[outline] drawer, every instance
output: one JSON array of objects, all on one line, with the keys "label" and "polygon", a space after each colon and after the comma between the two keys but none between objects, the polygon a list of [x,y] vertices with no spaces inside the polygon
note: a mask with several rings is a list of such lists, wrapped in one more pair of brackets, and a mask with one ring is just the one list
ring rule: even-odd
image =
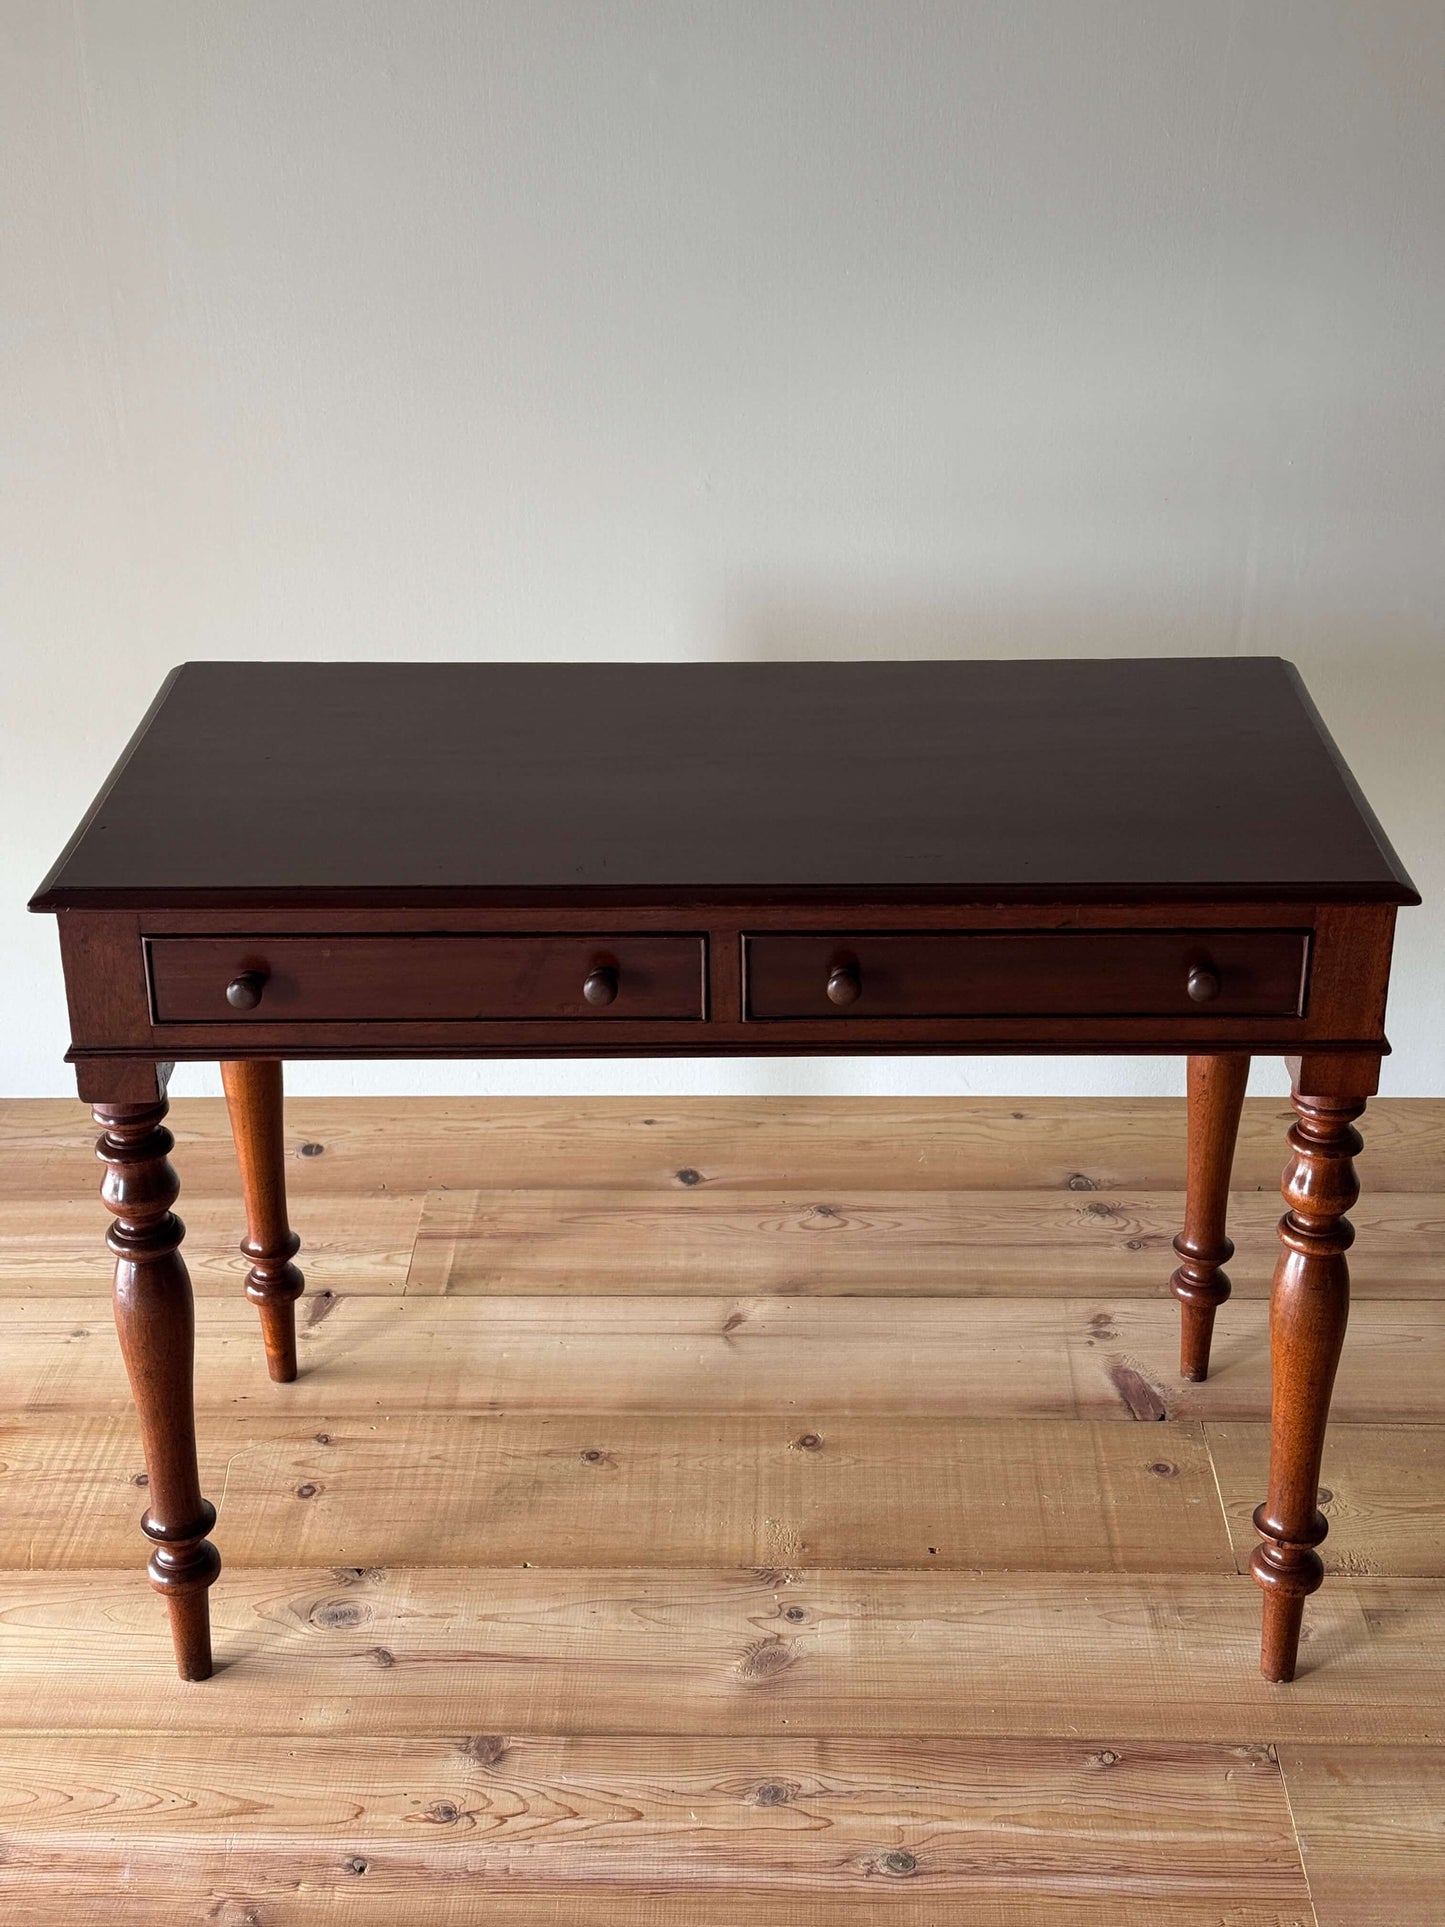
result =
[{"label": "drawer", "polygon": [[749,1019],[1041,1016],[1077,1015],[1185,1017],[1301,1014],[1303,1010],[1309,935],[1305,930],[1254,930],[959,933],[757,934],[744,937],[744,1009]]},{"label": "drawer", "polygon": [[705,940],[700,934],[610,934],[602,935],[440,935],[228,937],[152,937],[147,943],[152,1006],[156,1023],[408,1022],[415,1021],[702,1019],[705,1015]]}]

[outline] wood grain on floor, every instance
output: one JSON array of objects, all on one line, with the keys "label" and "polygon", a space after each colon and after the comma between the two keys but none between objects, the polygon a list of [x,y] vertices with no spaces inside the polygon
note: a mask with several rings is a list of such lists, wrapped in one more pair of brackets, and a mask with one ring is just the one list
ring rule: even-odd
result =
[{"label": "wood grain on floor", "polygon": [[165,1906],[189,1899],[197,1884],[252,1900],[262,1921],[346,1917],[362,1880],[368,1908],[415,1908],[421,1891],[472,1900],[471,1920],[528,1919],[509,1897],[570,1896],[578,1922],[591,1918],[591,1894],[726,1898],[736,1917],[791,1922],[800,1903],[819,1921],[839,1901],[889,1906],[898,1887],[915,1921],[937,1916],[931,1910],[992,1903],[997,1919],[1046,1919],[1108,1894],[1115,1919],[1206,1918],[1246,1892],[1265,1920],[1301,1919],[1310,1903],[1274,1749],[1148,1742],[1106,1748],[1083,1741],[776,1737],[763,1751],[749,1741],[667,1737],[314,1737],[256,1740],[231,1755],[222,1774],[208,1737],[24,1736],[0,1764],[0,1825],[17,1812],[24,1821],[5,1872],[19,1884],[64,1879],[77,1899],[141,1886]]},{"label": "wood grain on floor", "polygon": [[289,1178],[308,1280],[298,1384],[270,1385],[235,1243],[242,1222],[222,1105],[195,1099],[173,1109],[198,1319],[197,1427],[225,1570],[212,1594],[220,1671],[201,1687],[174,1680],[163,1609],[145,1585],[140,1447],[113,1335],[89,1126],[78,1104],[0,1103],[0,1919],[23,1924],[219,1922],[221,1927],[488,1922],[507,1927],[847,1927],[885,1914],[903,1927],[1409,1927],[1445,1918],[1445,1671],[1445,1103],[1382,1100],[1366,1116],[1354,1309],[1325,1462],[1328,1586],[1310,1605],[1298,1682],[1271,1688],[1257,1674],[1258,1594],[1244,1573],[1268,1449],[1267,1294],[1286,1107],[1249,1103],[1234,1176],[1235,1299],[1221,1311],[1211,1381],[1182,1382],[1168,1278],[1181,1201],[1183,1106],[1166,1101],[296,1101],[288,1108]]},{"label": "wood grain on floor", "polygon": [[[456,1190],[428,1192],[422,1204],[406,1290],[410,1293],[573,1295],[584,1269],[589,1295],[681,1294],[937,1296],[947,1298],[1104,1294],[1163,1298],[1176,1262],[1171,1243],[1178,1230],[1178,1192],[1106,1190],[868,1191],[845,1197],[695,1186],[676,1196],[657,1191]],[[1445,1197],[1406,1193],[1363,1200],[1353,1217],[1361,1242],[1353,1296],[1438,1297],[1445,1291]],[[1238,1255],[1228,1270],[1236,1296],[1267,1299],[1277,1246],[1278,1192],[1234,1191],[1229,1218]]]}]

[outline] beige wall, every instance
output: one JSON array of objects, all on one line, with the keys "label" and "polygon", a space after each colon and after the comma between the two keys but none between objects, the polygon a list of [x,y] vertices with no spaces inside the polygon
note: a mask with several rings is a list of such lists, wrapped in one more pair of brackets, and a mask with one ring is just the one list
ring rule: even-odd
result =
[{"label": "beige wall", "polygon": [[[716,0],[0,0],[4,530],[0,548],[3,1092],[63,1092],[65,1025],[52,927],[21,908],[167,667],[185,657],[659,657],[1267,652],[1294,656],[1431,904],[1402,918],[1388,1089],[1443,1092],[1445,389],[1445,10],[1433,0]],[[298,1067],[296,1085],[338,1089],[1177,1090],[1178,1065],[919,1060],[881,1064]]]}]

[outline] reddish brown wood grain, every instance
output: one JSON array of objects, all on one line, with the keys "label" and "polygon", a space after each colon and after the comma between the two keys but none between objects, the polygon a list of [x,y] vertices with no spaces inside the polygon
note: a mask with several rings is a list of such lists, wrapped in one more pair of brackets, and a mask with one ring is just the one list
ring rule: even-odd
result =
[{"label": "reddish brown wood grain", "polygon": [[[827,1016],[830,1004],[851,1023],[869,1014],[903,1020],[934,1017],[1050,1016],[1155,1017],[1298,1016],[1304,999],[1307,932],[1219,930],[972,933],[862,932],[846,929],[828,933],[752,934],[745,937],[746,1015],[760,1021]],[[837,995],[830,979],[836,971],[846,978],[846,995]],[[1192,979],[1211,994],[1191,990]]]},{"label": "reddish brown wood grain", "polygon": [[[705,945],[700,935],[581,932],[540,935],[387,935],[156,938],[147,943],[156,1022],[226,1023],[238,1032],[310,1021],[367,1023],[565,1020],[590,1024],[662,1019],[701,1021],[705,1015]],[[599,973],[609,973],[612,996],[604,1001],[588,994],[587,984]],[[252,995],[238,1007],[227,991],[244,976]]]},{"label": "reddish brown wood grain", "polygon": [[1363,1145],[1352,1121],[1364,1111],[1365,1101],[1296,1093],[1293,1100],[1299,1118],[1288,1134],[1293,1152],[1281,1185],[1289,1208],[1280,1222],[1281,1253],[1273,1285],[1270,1318],[1273,1400],[1269,1490],[1254,1519],[1262,1538],[1250,1568],[1266,1594],[1261,1669],[1270,1681],[1289,1681],[1295,1674],[1305,1598],[1320,1587],[1325,1573],[1317,1548],[1329,1530],[1317,1500],[1329,1404],[1348,1318],[1349,1278],[1345,1255],[1355,1235],[1345,1214],[1360,1196],[1353,1160]]},{"label": "reddish brown wood grain", "polygon": [[221,1568],[209,1535],[217,1514],[200,1493],[193,1409],[194,1314],[190,1281],[179,1250],[185,1227],[172,1211],[180,1186],[168,1156],[175,1142],[164,1124],[165,1100],[156,1104],[98,1106],[93,1115],[102,1128],[96,1151],[107,1168],[101,1195],[114,1220],[107,1238],[115,1257],[114,1311],[121,1345],[140,1422],[148,1479],[148,1504],[141,1526],[154,1545],[147,1572],[169,1607],[178,1670],[184,1680],[206,1679],[212,1668],[207,1592]]},{"label": "reddish brown wood grain", "polygon": [[1188,1170],[1185,1222],[1173,1245],[1181,1261],[1170,1282],[1181,1307],[1181,1376],[1198,1382],[1207,1379],[1215,1311],[1230,1295],[1230,1281],[1223,1268],[1235,1250],[1225,1231],[1234,1150],[1251,1061],[1244,1055],[1195,1055],[1188,1061]]},{"label": "reddish brown wood grain", "polygon": [[247,1296],[259,1310],[270,1377],[277,1382],[293,1381],[297,1374],[295,1303],[304,1289],[304,1276],[294,1262],[301,1240],[290,1228],[287,1212],[283,1126],[283,1072],[276,1060],[223,1061],[221,1071],[240,1169],[248,1230],[241,1250],[252,1262],[246,1285]]}]

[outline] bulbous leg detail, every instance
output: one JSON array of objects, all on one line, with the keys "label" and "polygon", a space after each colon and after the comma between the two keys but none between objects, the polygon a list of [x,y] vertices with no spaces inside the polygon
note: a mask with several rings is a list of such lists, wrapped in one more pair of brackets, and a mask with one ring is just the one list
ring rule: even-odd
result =
[{"label": "bulbous leg detail", "polygon": [[1251,1560],[1251,1571],[1265,1594],[1261,1671],[1273,1682],[1294,1679],[1305,1599],[1321,1585],[1325,1571],[1317,1548],[1326,1536],[1327,1524],[1317,1505],[1321,1461],[1330,1399],[1347,1324],[1349,1296],[1347,1253],[1355,1235],[1346,1214],[1359,1197],[1354,1161],[1363,1144],[1352,1122],[1366,1109],[1364,1100],[1296,1094],[1293,1099],[1298,1118],[1288,1134],[1293,1153],[1281,1183],[1288,1208],[1278,1227],[1282,1248],[1274,1277],[1271,1302],[1272,1424],[1268,1496],[1253,1516],[1262,1539]]},{"label": "bulbous leg detail", "polygon": [[180,1189],[169,1155],[175,1141],[164,1123],[168,1107],[163,1100],[147,1105],[96,1106],[93,1115],[102,1129],[96,1152],[106,1167],[101,1196],[114,1217],[106,1240],[115,1257],[114,1307],[118,1333],[141,1426],[149,1504],[140,1524],[154,1547],[147,1569],[152,1583],[167,1601],[180,1676],[191,1681],[207,1678],[213,1670],[207,1592],[220,1570],[220,1558],[208,1536],[215,1524],[215,1509],[201,1496],[196,1456],[193,1397],[194,1314],[190,1279],[179,1249],[185,1229],[172,1209]]}]

